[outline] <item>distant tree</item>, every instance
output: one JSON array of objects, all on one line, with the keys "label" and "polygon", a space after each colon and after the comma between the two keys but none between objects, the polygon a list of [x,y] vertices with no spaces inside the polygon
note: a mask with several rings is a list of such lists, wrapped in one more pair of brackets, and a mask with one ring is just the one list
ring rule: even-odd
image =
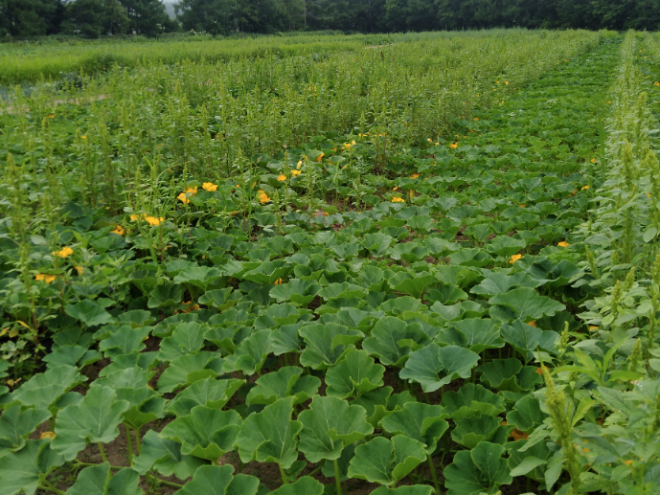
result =
[{"label": "distant tree", "polygon": [[70,34],[79,34],[88,38],[97,38],[104,34],[117,34],[125,32],[128,28],[129,20],[126,14],[125,10],[117,0],[74,0],[67,3],[66,10],[66,18],[62,25],[63,32]]},{"label": "distant tree", "polygon": [[177,15],[182,24],[184,31],[204,31],[214,35],[219,34],[226,35],[237,30],[237,15],[238,8],[236,0],[181,0],[176,6]]},{"label": "distant tree", "polygon": [[124,9],[129,21],[128,31],[149,36],[155,36],[163,32],[175,30],[176,23],[169,17],[161,0],[119,0],[119,2]]},{"label": "distant tree", "polygon": [[62,6],[60,0],[0,0],[0,36],[10,36],[16,38],[27,38],[49,34],[53,34],[59,30],[59,20],[58,15],[62,10]]}]

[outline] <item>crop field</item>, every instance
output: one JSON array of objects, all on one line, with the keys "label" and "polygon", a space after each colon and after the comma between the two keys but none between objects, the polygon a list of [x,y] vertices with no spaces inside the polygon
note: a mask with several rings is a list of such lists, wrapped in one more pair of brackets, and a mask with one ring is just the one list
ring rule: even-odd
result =
[{"label": "crop field", "polygon": [[0,494],[136,495],[143,494],[214,495],[437,495],[600,494],[653,495],[660,493],[660,353],[655,319],[660,318],[660,141],[660,36],[652,33],[496,30],[378,37],[317,35],[185,43],[118,44],[112,63],[87,63],[113,50],[101,45],[34,48],[0,47],[0,164]]}]

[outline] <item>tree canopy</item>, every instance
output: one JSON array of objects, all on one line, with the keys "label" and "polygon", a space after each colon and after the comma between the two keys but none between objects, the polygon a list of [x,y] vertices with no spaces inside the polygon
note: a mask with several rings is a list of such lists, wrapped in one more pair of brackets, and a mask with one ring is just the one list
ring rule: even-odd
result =
[{"label": "tree canopy", "polygon": [[59,33],[96,37],[115,34],[134,33],[149,36],[180,29],[226,36],[235,32],[258,33],[304,30],[334,30],[368,32],[396,32],[437,30],[478,29],[498,27],[613,29],[657,30],[660,25],[660,0],[180,0],[175,5],[177,20],[169,18],[162,0],[0,0],[0,36],[20,39]]}]

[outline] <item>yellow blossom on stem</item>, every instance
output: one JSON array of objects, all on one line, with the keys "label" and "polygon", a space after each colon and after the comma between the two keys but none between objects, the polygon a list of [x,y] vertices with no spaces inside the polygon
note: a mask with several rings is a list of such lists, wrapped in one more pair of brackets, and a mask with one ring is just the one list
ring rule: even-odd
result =
[{"label": "yellow blossom on stem", "polygon": [[302,172],[299,170],[292,170],[291,174],[292,174],[293,177],[300,175]]},{"label": "yellow blossom on stem", "polygon": [[146,216],[145,219],[150,226],[159,226],[164,220],[163,216],[159,218],[151,216]]},{"label": "yellow blossom on stem", "polygon": [[51,254],[64,259],[73,254],[73,249],[69,247],[65,247],[60,250],[61,251],[56,251]]},{"label": "yellow blossom on stem", "polygon": [[257,194],[258,200],[259,198],[260,203],[264,204],[270,201],[271,199],[263,190],[259,190]]},{"label": "yellow blossom on stem", "polygon": [[286,177],[287,178],[284,174],[280,174],[278,177],[278,181],[286,181]]},{"label": "yellow blossom on stem", "polygon": [[58,276],[39,273],[35,275],[35,280],[39,281],[43,281],[47,283],[48,284],[52,283],[57,277]]},{"label": "yellow blossom on stem", "polygon": [[116,225],[116,228],[110,232],[120,236],[124,236],[125,234],[125,229],[120,225]]},{"label": "yellow blossom on stem", "polygon": [[45,431],[47,432],[42,432],[40,435],[40,439],[53,439],[57,436],[56,435],[54,432],[50,431]]},{"label": "yellow blossom on stem", "polygon": [[392,197],[392,202],[395,203],[403,203],[406,201],[403,198],[399,197],[394,197],[393,199]]},{"label": "yellow blossom on stem", "polygon": [[208,182],[204,182],[202,188],[203,186],[203,189],[209,192],[214,192],[217,190],[218,186],[218,185]]},{"label": "yellow blossom on stem", "polygon": [[456,143],[453,143],[449,145],[450,149],[456,149],[458,146],[458,142],[454,142]]},{"label": "yellow blossom on stem", "polygon": [[180,193],[177,197],[183,204],[187,204],[190,202],[186,194],[187,193]]},{"label": "yellow blossom on stem", "polygon": [[78,275],[81,276],[84,274],[84,267],[80,266],[74,266],[75,269]]},{"label": "yellow blossom on stem", "polygon": [[565,241],[564,241],[557,243],[557,246],[565,248],[569,246],[570,244]]},{"label": "yellow blossom on stem", "polygon": [[326,155],[323,153],[321,153],[316,159],[315,161],[317,162],[321,162],[322,158]]},{"label": "yellow blossom on stem", "polygon": [[420,177],[420,174],[419,173],[415,173],[410,176],[411,179],[418,179],[416,178]]},{"label": "yellow blossom on stem", "polygon": [[524,256],[520,254],[515,254],[513,255],[512,255],[509,261],[510,264],[512,264],[519,260]]},{"label": "yellow blossom on stem", "polygon": [[590,189],[590,186],[588,185],[586,185],[582,187],[581,190],[586,190]]}]

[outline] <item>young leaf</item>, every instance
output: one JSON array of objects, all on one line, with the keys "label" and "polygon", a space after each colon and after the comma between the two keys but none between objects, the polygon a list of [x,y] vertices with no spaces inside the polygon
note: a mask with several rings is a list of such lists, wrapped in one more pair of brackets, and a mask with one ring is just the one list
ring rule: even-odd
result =
[{"label": "young leaf", "polygon": [[290,468],[297,458],[297,438],[302,428],[302,423],[291,420],[293,411],[292,398],[285,398],[265,407],[262,412],[251,414],[245,421],[236,439],[235,443],[238,447],[242,462],[246,463],[255,460],[259,462],[276,462],[286,469]]},{"label": "young leaf", "polygon": [[360,396],[383,385],[382,379],[385,369],[383,366],[376,364],[366,351],[353,349],[346,354],[345,358],[331,368],[327,370],[325,382],[328,386],[326,390],[327,395],[343,398]]},{"label": "young leaf", "polygon": [[373,429],[366,421],[366,410],[359,406],[350,406],[346,401],[333,397],[327,397],[315,396],[308,410],[303,411],[298,418],[303,426],[300,436],[300,449],[310,461],[315,463],[325,459],[335,460],[339,458],[345,446],[360,440],[373,433]]},{"label": "young leaf", "polygon": [[504,320],[514,319],[518,319],[525,322],[532,320],[537,320],[547,316],[552,316],[557,312],[565,309],[564,305],[546,296],[541,296],[533,289],[526,287],[522,287],[510,291],[504,294],[497,295],[490,299],[489,303],[493,305],[490,311],[492,317]]},{"label": "young leaf", "polygon": [[68,366],[61,366],[49,369],[45,372],[36,374],[15,391],[12,399],[17,400],[26,406],[33,406],[38,409],[46,410],[68,390],[78,384],[87,380],[76,368]]},{"label": "young leaf", "polygon": [[197,352],[203,347],[205,327],[194,321],[193,322],[181,323],[176,326],[171,336],[164,339],[160,345],[160,352],[157,358],[161,361],[166,361],[170,362],[180,356]]},{"label": "young leaf", "polygon": [[257,385],[250,390],[246,399],[247,405],[258,404],[262,404],[266,405],[274,403],[276,400],[287,397],[293,397],[293,405],[301,404],[316,394],[321,383],[320,379],[310,375],[301,377],[304,369],[297,367],[283,367],[277,371],[264,375],[257,380]]},{"label": "young leaf", "polygon": [[451,326],[460,332],[461,340],[457,342],[448,339],[447,331],[452,329],[444,329],[439,332],[435,339],[436,343],[452,345],[450,344],[456,344],[465,347],[478,354],[488,349],[502,348],[506,342],[500,337],[500,331],[499,322],[491,319],[472,318],[452,323]]},{"label": "young leaf", "polygon": [[256,332],[251,335],[240,344],[235,353],[226,357],[223,369],[226,373],[239,370],[247,375],[251,375],[256,372],[260,371],[269,353],[272,352],[272,347],[270,337],[271,330],[262,330]]},{"label": "young leaf", "polygon": [[416,440],[408,438],[402,435],[398,435],[389,440],[383,437],[377,437],[355,449],[355,457],[351,460],[348,471],[348,477],[366,480],[370,482],[376,482],[382,485],[390,486],[402,479],[420,464],[426,460],[426,455],[423,444]]},{"label": "young leaf", "polygon": [[415,325],[409,324],[398,318],[388,316],[378,320],[373,329],[370,337],[366,338],[363,343],[363,349],[367,351],[370,355],[377,357],[382,364],[389,366],[394,366],[399,367],[404,363],[411,351],[411,347],[407,345],[402,345],[401,341],[412,341],[421,346],[429,344],[430,340],[428,336]]},{"label": "young leaf", "polygon": [[353,344],[361,340],[363,336],[362,332],[351,330],[341,325],[330,323],[323,325],[316,323],[307,325],[301,328],[299,332],[307,344],[303,352],[300,357],[300,363],[304,366],[309,366],[315,369],[326,369],[340,360],[353,346]]}]

